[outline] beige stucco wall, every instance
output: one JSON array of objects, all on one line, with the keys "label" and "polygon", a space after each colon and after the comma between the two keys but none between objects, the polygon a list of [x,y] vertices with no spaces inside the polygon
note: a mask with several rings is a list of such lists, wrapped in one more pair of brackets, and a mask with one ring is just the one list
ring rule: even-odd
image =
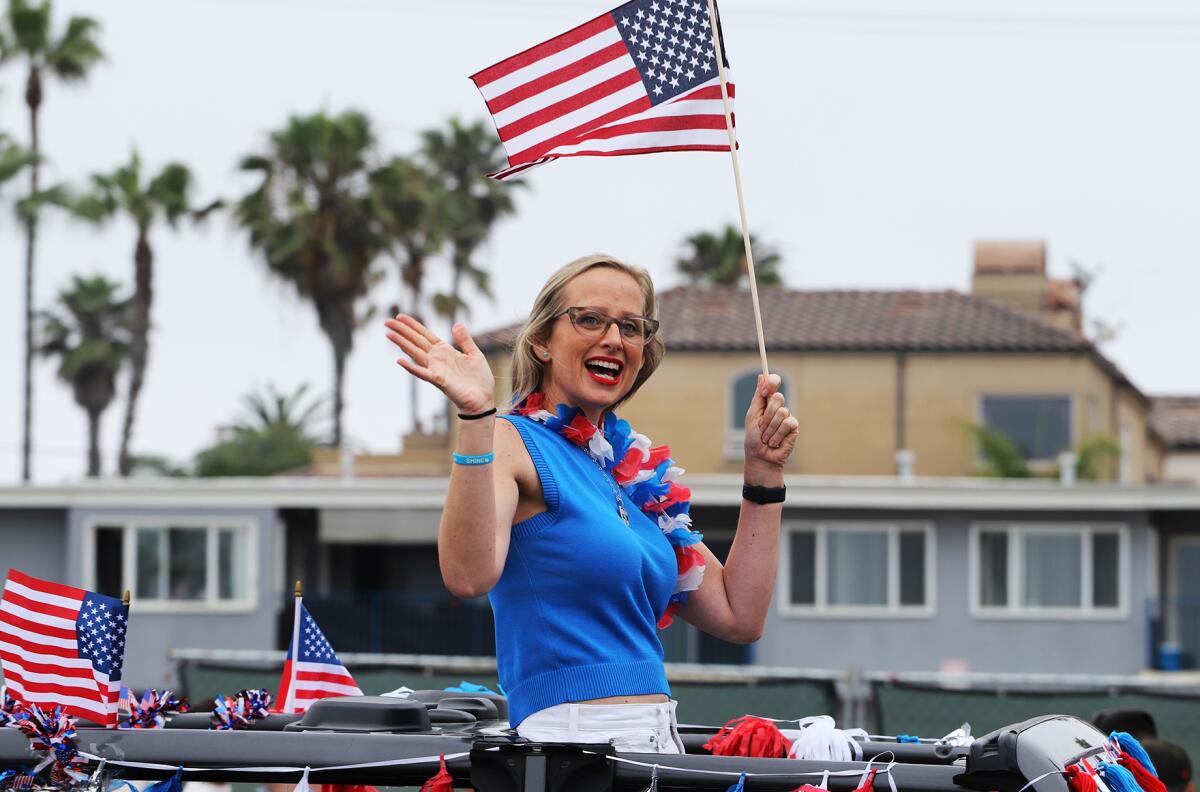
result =
[{"label": "beige stucco wall", "polygon": [[[894,355],[833,355],[772,353],[770,359],[771,368],[787,382],[789,403],[801,422],[799,443],[790,468],[792,472],[828,474],[891,474],[894,443]],[[669,443],[677,460],[692,472],[738,472],[742,468],[740,456],[726,452],[732,410],[732,381],[739,375],[760,369],[756,354],[687,353],[669,352],[658,372],[620,413],[657,442]],[[747,405],[736,405],[738,412],[743,414]]]},{"label": "beige stucco wall", "polygon": [[[906,358],[906,445],[916,453],[916,474],[927,476],[964,476],[980,472],[972,442],[962,424],[979,421],[979,399],[982,394],[1068,394],[1072,400],[1072,446],[1077,447],[1086,438],[1099,433],[1119,439],[1120,426],[1127,426],[1134,482],[1155,476],[1155,456],[1148,446],[1145,407],[1131,391],[1115,389],[1111,377],[1089,355],[947,354],[908,354]],[[801,421],[800,439],[790,472],[820,475],[890,475],[895,471],[897,358],[895,354],[828,353],[771,353],[770,364],[788,383],[790,405]],[[741,459],[727,451],[727,430],[731,406],[731,383],[738,374],[759,369],[754,353],[694,353],[673,351],[636,397],[618,412],[655,442],[669,444],[677,461],[694,473],[740,472]],[[491,357],[497,378],[497,403],[508,403],[507,354]],[[1113,465],[1109,475],[1117,476],[1119,466]]]}]

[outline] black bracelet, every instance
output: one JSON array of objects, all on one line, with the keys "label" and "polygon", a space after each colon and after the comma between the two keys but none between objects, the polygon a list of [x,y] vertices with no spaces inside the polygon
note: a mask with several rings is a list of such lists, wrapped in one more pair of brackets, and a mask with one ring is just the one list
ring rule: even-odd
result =
[{"label": "black bracelet", "polygon": [[498,408],[494,407],[482,413],[474,414],[468,414],[458,413],[458,418],[461,420],[476,420],[496,414]]},{"label": "black bracelet", "polygon": [[786,486],[774,487],[768,487],[756,485],[743,484],[742,496],[744,500],[761,505],[780,503],[785,502]]}]

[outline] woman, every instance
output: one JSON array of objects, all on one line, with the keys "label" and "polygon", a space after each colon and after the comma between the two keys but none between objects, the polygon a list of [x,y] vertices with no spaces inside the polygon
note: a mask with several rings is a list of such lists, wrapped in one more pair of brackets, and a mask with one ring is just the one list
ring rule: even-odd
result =
[{"label": "woman", "polygon": [[611,742],[622,751],[675,753],[681,751],[656,629],[678,615],[708,633],[728,641],[751,642],[760,637],[776,576],[784,467],[794,447],[799,424],[785,407],[778,375],[762,380],[746,414],[745,490],[735,539],[724,567],[688,528],[687,497],[665,447],[654,447],[611,412],[649,378],[663,358],[653,285],[646,272],[603,255],[575,260],[551,276],[536,299],[529,321],[514,344],[512,369],[514,408],[497,421],[491,368],[461,323],[452,328],[458,351],[407,314],[387,321],[388,338],[406,354],[397,361],[407,372],[439,387],[459,411],[458,446],[439,532],[439,563],[447,588],[460,598],[489,594],[495,617],[500,681],[509,698],[510,720],[521,736],[540,741]]}]

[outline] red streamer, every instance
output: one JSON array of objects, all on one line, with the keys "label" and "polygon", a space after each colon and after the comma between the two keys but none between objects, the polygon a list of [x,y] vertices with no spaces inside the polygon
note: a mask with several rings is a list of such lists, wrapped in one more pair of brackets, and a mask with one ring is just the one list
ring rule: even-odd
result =
[{"label": "red streamer", "polygon": [[1145,792],[1167,792],[1165,784],[1134,757],[1125,751],[1121,751],[1117,762],[1130,771],[1141,788]]},{"label": "red streamer", "polygon": [[771,720],[748,715],[730,720],[703,747],[714,755],[768,758],[786,758],[790,744]]},{"label": "red streamer", "polygon": [[1093,775],[1086,771],[1077,764],[1066,768],[1067,780],[1071,792],[1098,792],[1098,785]]},{"label": "red streamer", "polygon": [[873,783],[875,777],[879,771],[875,768],[870,768],[863,781],[855,791],[856,792],[873,792]]},{"label": "red streamer", "polygon": [[440,768],[437,774],[424,783],[419,792],[454,792],[452,785],[452,778],[446,767],[444,755],[443,753],[440,758]]}]

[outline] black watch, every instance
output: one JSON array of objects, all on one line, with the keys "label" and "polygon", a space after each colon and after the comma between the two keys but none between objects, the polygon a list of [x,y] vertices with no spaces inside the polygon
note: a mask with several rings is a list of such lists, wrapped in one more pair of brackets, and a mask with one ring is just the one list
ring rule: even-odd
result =
[{"label": "black watch", "polygon": [[786,486],[774,487],[767,487],[763,486],[746,484],[743,484],[742,496],[744,500],[761,505],[780,503],[785,502]]}]

